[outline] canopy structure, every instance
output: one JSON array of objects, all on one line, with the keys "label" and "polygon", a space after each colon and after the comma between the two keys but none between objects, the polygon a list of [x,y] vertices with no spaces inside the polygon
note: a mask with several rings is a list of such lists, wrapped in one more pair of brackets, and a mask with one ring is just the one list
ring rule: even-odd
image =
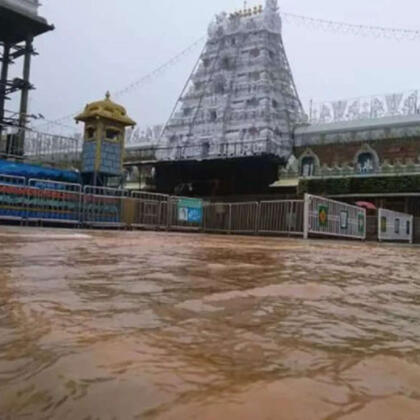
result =
[{"label": "canopy structure", "polygon": [[0,173],[7,175],[24,177],[28,179],[38,179],[74,183],[80,183],[80,176],[78,172],[61,170],[39,166],[13,162],[4,160],[0,160]]},{"label": "canopy structure", "polygon": [[377,210],[377,208],[373,203],[364,201],[355,202],[358,207],[364,208],[368,210]]},{"label": "canopy structure", "polygon": [[30,6],[26,7],[18,2],[9,0],[0,0],[0,41],[15,44],[26,41],[30,36],[32,38],[54,29],[54,26],[50,25],[45,18],[38,16],[36,10],[38,6],[36,2],[30,9],[31,2],[27,2]]},{"label": "canopy structure", "polygon": [[[17,126],[25,129],[28,121],[28,109],[29,91],[35,87],[30,82],[31,57],[36,54],[33,45],[34,38],[54,29],[53,25],[48,24],[47,20],[38,15],[39,0],[0,0],[0,46],[2,50],[0,56],[0,142],[2,138],[2,133],[7,126]],[[12,117],[8,117],[5,106],[7,100],[11,99],[10,95],[18,92],[21,94],[19,113],[12,112]],[[23,56],[22,77],[11,78],[9,74],[9,67]],[[25,130],[22,134],[14,139],[12,149],[22,151],[25,138]]]}]

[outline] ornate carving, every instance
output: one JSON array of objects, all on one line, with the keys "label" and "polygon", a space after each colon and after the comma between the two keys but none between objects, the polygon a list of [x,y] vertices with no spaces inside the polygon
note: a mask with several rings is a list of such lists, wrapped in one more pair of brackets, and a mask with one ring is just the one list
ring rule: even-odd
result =
[{"label": "ornate carving", "polygon": [[[362,173],[377,172],[380,167],[380,160],[378,155],[376,151],[368,144],[364,144],[359,150],[355,157],[353,161],[354,166]],[[359,159],[364,155],[370,155],[372,159],[365,159],[362,161]]]},{"label": "ornate carving", "polygon": [[[228,16],[224,13],[218,15],[209,27],[209,39],[201,57],[201,62],[191,78],[193,83],[187,85],[185,94],[181,95],[176,108],[167,125],[160,145],[171,148],[170,136],[188,134],[192,150],[196,146],[200,150],[204,134],[224,146],[228,143],[252,141],[261,145],[257,148],[247,147],[247,151],[257,150],[259,154],[265,142],[272,139],[282,145],[275,150],[280,154],[288,156],[292,148],[290,136],[295,124],[303,119],[303,110],[298,97],[290,69],[288,65],[281,35],[281,21],[276,0],[267,0],[265,11],[261,8],[246,9]],[[273,60],[264,60],[261,53],[268,49],[272,52]],[[216,147],[211,147],[205,157],[209,156]],[[272,77],[261,77],[268,72]],[[275,127],[280,127],[281,131],[275,132]]]},{"label": "ornate carving", "polygon": [[410,91],[410,92],[386,95],[379,95],[371,97],[354,99],[312,104],[310,112],[310,123],[317,124],[374,119],[387,117],[415,115],[420,113],[419,103],[418,99],[419,95],[419,91]]}]

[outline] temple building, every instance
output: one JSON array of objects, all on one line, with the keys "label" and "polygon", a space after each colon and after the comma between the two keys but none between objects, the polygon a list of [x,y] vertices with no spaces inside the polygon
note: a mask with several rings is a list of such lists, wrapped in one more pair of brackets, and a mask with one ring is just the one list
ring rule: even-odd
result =
[{"label": "temple building", "polygon": [[[293,152],[287,165],[280,169],[279,180],[271,186],[275,188],[297,187],[299,191],[338,196],[379,194],[398,195],[420,192],[420,110],[417,104],[418,91],[407,94],[394,94],[371,98],[365,98],[349,101],[338,101],[331,104],[331,110],[341,102],[348,111],[338,114],[332,114],[328,122],[323,118],[312,118],[311,124],[297,129],[295,133]],[[356,114],[349,114],[348,109],[359,110]],[[401,206],[400,210],[407,210],[406,206]],[[329,105],[323,104],[324,112]]]},{"label": "temple building", "polygon": [[157,191],[194,194],[206,197],[290,197],[300,197],[306,192],[334,197],[352,202],[362,199],[370,200],[374,205],[410,213],[420,218],[420,104],[418,91],[339,101],[313,105],[306,116],[301,105],[281,36],[282,23],[276,0],[267,0],[265,6],[242,10],[232,14],[220,14],[210,26],[207,43],[163,132],[162,138],[154,150],[132,151],[132,162],[146,161],[146,165],[140,167],[140,172],[145,173]]},{"label": "temple building", "polygon": [[293,132],[305,117],[297,92],[282,40],[282,25],[276,0],[267,0],[264,8],[260,6],[242,10],[231,14],[221,13],[209,26],[207,43],[189,79],[163,132],[156,156],[156,181],[158,190],[168,192],[181,191],[184,186],[189,193],[250,193],[267,188],[276,178],[278,165],[287,160],[291,153]]},{"label": "temple building", "polygon": [[[420,111],[417,100],[419,92],[415,91],[405,94],[394,94],[335,102],[321,105],[318,112],[311,116],[311,124],[296,129],[293,151],[287,165],[280,168],[278,180],[272,184],[273,194],[279,195],[290,194],[301,196],[305,193],[326,196],[351,203],[362,201],[370,203],[373,208],[385,208],[410,214],[416,218],[415,229],[415,237],[420,239]],[[374,210],[372,220],[368,227],[377,228]],[[342,113],[334,111],[342,108]]]}]

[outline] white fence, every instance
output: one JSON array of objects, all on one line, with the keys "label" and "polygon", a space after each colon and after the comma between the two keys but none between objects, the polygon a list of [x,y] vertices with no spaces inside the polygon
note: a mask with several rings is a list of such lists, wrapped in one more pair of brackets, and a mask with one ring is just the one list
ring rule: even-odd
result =
[{"label": "white fence", "polygon": [[231,216],[230,229],[231,233],[246,234],[256,234],[257,230],[259,214],[259,206],[257,202],[247,202],[245,203],[231,203]]},{"label": "white fence", "polygon": [[205,206],[204,211],[203,228],[205,232],[231,233],[231,203],[208,203]]},{"label": "white fence", "polygon": [[284,200],[280,201],[247,202],[233,203],[206,203],[204,208],[203,231],[236,234],[284,235],[290,235],[303,236],[304,204],[304,200]]},{"label": "white fence", "polygon": [[312,235],[366,240],[366,210],[359,207],[321,197],[310,195],[305,195],[304,237],[307,238]]},{"label": "white fence", "polygon": [[292,235],[303,236],[304,206],[304,200],[285,200],[283,201],[264,201],[260,203],[259,220],[258,232],[261,234],[282,235]]},{"label": "white fence", "polygon": [[411,244],[413,242],[414,224],[414,216],[384,209],[379,209],[378,216],[378,237],[379,241],[407,241]]}]

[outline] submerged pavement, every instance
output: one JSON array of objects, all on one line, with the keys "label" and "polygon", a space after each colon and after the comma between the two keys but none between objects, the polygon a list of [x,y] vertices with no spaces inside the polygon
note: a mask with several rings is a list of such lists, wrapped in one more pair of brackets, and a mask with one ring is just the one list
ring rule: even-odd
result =
[{"label": "submerged pavement", "polygon": [[330,241],[305,241],[290,239],[138,232],[113,232],[0,228],[0,419],[100,419],[359,420],[419,420],[420,413],[420,248]]}]

